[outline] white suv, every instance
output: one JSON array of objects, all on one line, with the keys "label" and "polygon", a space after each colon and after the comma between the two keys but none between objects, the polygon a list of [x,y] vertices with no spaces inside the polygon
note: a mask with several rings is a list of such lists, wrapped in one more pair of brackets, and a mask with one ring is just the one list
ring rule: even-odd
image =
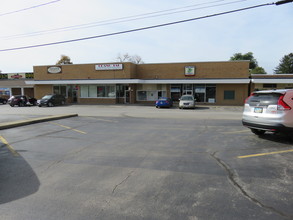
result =
[{"label": "white suv", "polygon": [[293,136],[293,89],[284,89],[282,90],[276,90],[256,91],[251,94],[245,101],[244,110],[242,120],[243,125],[251,129],[252,132],[258,135],[261,135],[268,131],[285,133]]},{"label": "white suv", "polygon": [[179,103],[179,107],[180,109],[185,108],[193,108],[194,110],[195,106],[195,100],[193,96],[191,95],[184,95],[178,100],[180,100]]}]

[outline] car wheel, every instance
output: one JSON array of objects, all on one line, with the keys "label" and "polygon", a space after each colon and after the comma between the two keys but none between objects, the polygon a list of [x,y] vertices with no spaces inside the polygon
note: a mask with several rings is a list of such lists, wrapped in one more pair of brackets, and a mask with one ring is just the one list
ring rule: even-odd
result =
[{"label": "car wheel", "polygon": [[265,132],[265,130],[253,129],[251,129],[252,133],[256,134],[257,135],[263,135]]},{"label": "car wheel", "polygon": [[3,101],[2,104],[6,104],[7,102],[8,101]]},{"label": "car wheel", "polygon": [[42,105],[38,105],[38,107],[42,107]]},{"label": "car wheel", "polygon": [[11,107],[14,107],[14,104],[10,104]]},{"label": "car wheel", "polygon": [[53,107],[54,106],[53,103],[49,102],[48,105],[48,107]]}]

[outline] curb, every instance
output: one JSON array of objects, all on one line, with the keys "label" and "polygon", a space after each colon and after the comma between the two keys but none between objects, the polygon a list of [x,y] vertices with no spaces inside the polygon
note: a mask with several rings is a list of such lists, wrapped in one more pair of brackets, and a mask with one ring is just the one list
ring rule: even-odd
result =
[{"label": "curb", "polygon": [[77,114],[67,114],[65,115],[60,115],[50,116],[38,118],[29,119],[25,120],[21,120],[12,122],[0,123],[0,130],[2,130],[16,127],[23,126],[31,124],[39,123],[53,120],[57,120],[72,117],[76,117],[79,115]]}]

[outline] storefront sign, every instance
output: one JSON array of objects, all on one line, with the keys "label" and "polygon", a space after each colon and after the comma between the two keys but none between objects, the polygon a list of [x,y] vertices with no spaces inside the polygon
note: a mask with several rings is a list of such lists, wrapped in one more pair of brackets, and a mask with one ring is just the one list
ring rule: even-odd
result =
[{"label": "storefront sign", "polygon": [[0,79],[7,79],[11,80],[20,79],[32,79],[34,78],[34,74],[32,73],[9,73],[5,74],[0,74]]},{"label": "storefront sign", "polygon": [[8,79],[24,79],[25,78],[25,74],[19,73],[15,73],[17,74],[8,74]]},{"label": "storefront sign", "polygon": [[98,70],[122,70],[123,68],[123,64],[99,64],[95,66],[95,69]]},{"label": "storefront sign", "polygon": [[62,72],[62,68],[61,67],[53,66],[52,67],[48,67],[47,71],[49,72],[47,73],[56,74],[57,74]]},{"label": "storefront sign", "polygon": [[195,74],[195,66],[185,66],[185,76],[194,76]]}]

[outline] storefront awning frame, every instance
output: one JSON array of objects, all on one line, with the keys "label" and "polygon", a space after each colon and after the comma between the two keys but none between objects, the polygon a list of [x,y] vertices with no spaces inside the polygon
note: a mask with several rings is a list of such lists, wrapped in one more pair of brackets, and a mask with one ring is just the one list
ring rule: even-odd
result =
[{"label": "storefront awning frame", "polygon": [[254,79],[250,80],[253,82],[251,83],[258,84],[293,84],[293,79],[291,78],[282,79],[278,79],[274,78],[275,79]]},{"label": "storefront awning frame", "polygon": [[26,84],[31,85],[52,85],[56,84],[63,85],[77,85],[96,84],[248,84],[250,83],[250,79],[155,79],[151,80],[137,79],[107,79],[103,80],[104,79],[100,80],[36,80],[26,81]]}]

